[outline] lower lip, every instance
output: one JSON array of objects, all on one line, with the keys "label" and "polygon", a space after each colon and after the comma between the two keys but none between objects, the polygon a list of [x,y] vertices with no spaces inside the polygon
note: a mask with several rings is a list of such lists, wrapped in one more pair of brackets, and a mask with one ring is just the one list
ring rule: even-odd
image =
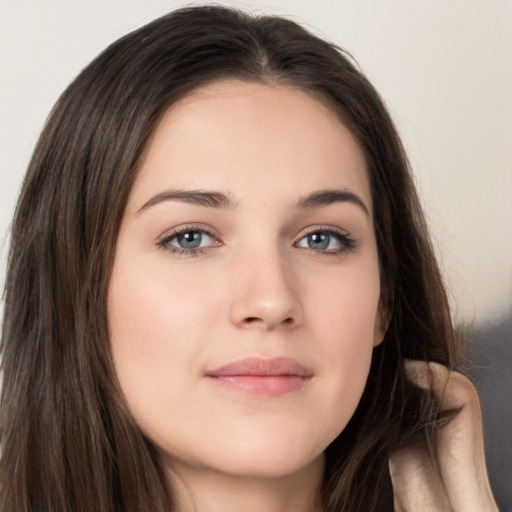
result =
[{"label": "lower lip", "polygon": [[265,376],[245,375],[231,375],[229,376],[210,376],[209,378],[217,384],[223,387],[236,391],[252,395],[268,397],[279,397],[299,390],[305,387],[311,378],[292,375]]}]

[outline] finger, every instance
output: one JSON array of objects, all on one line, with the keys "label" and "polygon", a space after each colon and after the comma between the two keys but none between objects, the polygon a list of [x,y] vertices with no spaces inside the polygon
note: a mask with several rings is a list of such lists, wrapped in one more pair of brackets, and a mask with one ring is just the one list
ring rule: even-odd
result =
[{"label": "finger", "polygon": [[451,507],[438,471],[434,468],[431,458],[426,448],[417,446],[399,449],[390,456],[389,465],[394,494],[394,512],[414,512],[418,511],[427,512],[451,512]]},{"label": "finger", "polygon": [[436,430],[437,454],[440,475],[450,503],[454,512],[479,512],[496,511],[497,507],[492,495],[488,479],[485,462],[481,414],[477,393],[471,382],[460,373],[450,371],[442,365],[416,361],[406,361],[406,370],[411,381],[424,389],[431,389],[438,398],[442,410],[451,409],[460,409],[459,413],[448,423]]}]

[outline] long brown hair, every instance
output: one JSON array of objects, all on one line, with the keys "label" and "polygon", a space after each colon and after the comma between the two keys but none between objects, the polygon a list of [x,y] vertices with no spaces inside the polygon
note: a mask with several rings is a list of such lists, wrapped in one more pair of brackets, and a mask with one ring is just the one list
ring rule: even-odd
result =
[{"label": "long brown hair", "polygon": [[326,468],[321,497],[325,511],[385,510],[392,495],[386,462],[392,449],[414,437],[430,433],[438,415],[435,400],[406,381],[403,358],[437,361],[451,367],[455,364],[456,349],[446,297],[402,145],[382,100],[348,55],[335,46],[316,37],[292,21],[272,16],[251,16],[232,9],[212,6],[180,9],[121,38],[97,57],[73,82],[58,101],[45,126],[28,169],[13,222],[6,285],[2,345],[4,375],[1,408],[0,508],[2,512],[69,511],[173,511],[172,492],[166,485],[156,447],[139,429],[126,407],[111,360],[106,302],[117,234],[126,201],[149,140],[161,116],[172,103],[199,86],[225,77],[297,87],[327,101],[358,140],[366,159],[371,186],[382,281],[382,307],[389,324],[384,342],[374,350],[369,379],[360,404],[349,424],[326,451]]}]

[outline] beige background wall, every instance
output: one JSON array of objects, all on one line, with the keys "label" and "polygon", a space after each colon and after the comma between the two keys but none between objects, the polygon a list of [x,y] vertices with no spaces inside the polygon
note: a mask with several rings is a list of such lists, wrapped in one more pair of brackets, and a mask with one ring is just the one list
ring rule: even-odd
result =
[{"label": "beige background wall", "polygon": [[[456,317],[470,323],[493,322],[512,313],[512,0],[307,0],[254,0],[250,3],[225,2],[288,15],[302,21],[351,52],[386,100],[403,134],[418,180],[452,293]],[[114,39],[183,3],[169,0],[109,0],[105,1],[27,0],[0,0],[0,286],[3,282],[7,242],[7,231],[24,170],[38,134],[48,112],[60,93],[81,68]]]},{"label": "beige background wall", "polygon": [[[402,133],[412,161],[450,288],[456,319],[477,327],[471,337],[465,367],[477,384],[483,410],[487,457],[492,485],[501,510],[512,512],[512,462],[510,390],[512,386],[512,0],[252,0],[248,7],[291,16],[302,21],[351,52],[383,95]],[[23,173],[43,122],[59,94],[84,65],[114,39],[181,4],[172,0],[0,0],[0,287],[3,287],[8,227]],[[241,6],[241,2],[225,2]]]}]

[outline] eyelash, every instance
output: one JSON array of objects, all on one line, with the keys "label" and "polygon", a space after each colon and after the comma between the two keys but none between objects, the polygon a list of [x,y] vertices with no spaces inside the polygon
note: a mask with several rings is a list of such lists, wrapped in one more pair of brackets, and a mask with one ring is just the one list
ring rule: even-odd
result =
[{"label": "eyelash", "polygon": [[356,240],[348,235],[349,234],[343,230],[329,226],[316,226],[301,234],[298,240],[294,245],[297,247],[300,242],[307,237],[316,234],[323,234],[335,238],[339,243],[341,247],[333,250],[321,250],[310,248],[308,248],[310,252],[316,256],[325,256],[327,257],[338,256],[347,252],[355,248],[356,244]]},{"label": "eyelash", "polygon": [[202,255],[205,251],[205,250],[213,246],[193,248],[190,249],[180,248],[171,244],[172,240],[181,235],[188,233],[196,233],[205,234],[212,238],[218,246],[223,244],[217,240],[218,238],[213,230],[209,229],[205,226],[191,225],[185,225],[174,230],[157,242],[157,246],[162,248],[177,256],[186,256],[193,257]]},{"label": "eyelash", "polygon": [[[206,250],[216,246],[222,245],[214,231],[205,226],[191,225],[185,225],[174,230],[157,242],[157,246],[162,248],[177,256],[184,256],[193,257],[203,255]],[[350,237],[345,231],[328,226],[317,226],[301,234],[298,240],[294,243],[294,247],[300,248],[298,244],[306,237],[316,234],[323,234],[334,238],[340,243],[341,247],[334,250],[321,250],[303,247],[316,256],[336,256],[347,252],[353,249],[356,244],[356,240]],[[216,244],[210,246],[184,249],[171,244],[172,240],[179,236],[188,233],[196,233],[205,234],[213,239]]]}]

